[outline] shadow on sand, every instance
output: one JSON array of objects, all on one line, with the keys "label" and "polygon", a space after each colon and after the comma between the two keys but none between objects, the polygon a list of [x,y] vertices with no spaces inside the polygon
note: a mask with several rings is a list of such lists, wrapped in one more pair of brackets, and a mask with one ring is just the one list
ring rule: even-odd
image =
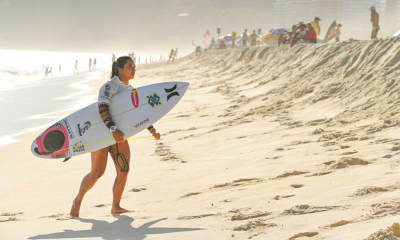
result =
[{"label": "shadow on sand", "polygon": [[99,237],[103,238],[105,240],[112,240],[129,239],[140,240],[145,239],[147,235],[158,234],[172,233],[177,232],[182,232],[204,230],[200,228],[151,228],[149,227],[159,222],[168,219],[164,218],[146,223],[141,226],[137,228],[132,227],[131,225],[134,219],[128,216],[122,215],[113,216],[119,219],[115,221],[110,223],[106,221],[102,220],[86,219],[78,218],[74,218],[74,220],[78,220],[82,222],[88,223],[92,223],[92,228],[89,230],[81,230],[77,231],[71,230],[65,230],[62,232],[47,234],[39,235],[28,238],[31,239],[66,239],[89,238],[89,239]]}]

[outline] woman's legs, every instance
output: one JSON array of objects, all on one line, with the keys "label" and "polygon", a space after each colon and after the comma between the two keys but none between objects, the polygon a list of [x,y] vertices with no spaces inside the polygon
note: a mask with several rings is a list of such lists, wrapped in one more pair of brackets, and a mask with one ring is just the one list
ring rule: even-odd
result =
[{"label": "woman's legs", "polygon": [[92,162],[91,172],[84,177],[81,184],[79,192],[77,196],[74,200],[70,213],[71,217],[79,217],[79,212],[81,203],[84,196],[94,185],[97,181],[103,174],[106,168],[107,161],[107,157],[109,146],[105,148],[101,149],[91,152],[91,164]]},{"label": "woman's legs", "polygon": [[[128,174],[129,172],[129,168],[127,169],[128,171],[121,171],[121,168],[124,169],[124,162],[121,157],[118,158],[118,162],[120,166],[118,166],[114,160],[114,158],[117,153],[117,144],[110,146],[110,155],[112,156],[114,164],[116,168],[117,175],[114,183],[113,190],[113,200],[111,212],[112,214],[117,213],[129,212],[129,210],[124,209],[120,207],[120,202],[122,195],[127,179]],[[128,166],[130,166],[130,150],[129,145],[127,141],[122,142],[124,143],[118,143],[118,153],[123,155],[125,159]]]}]

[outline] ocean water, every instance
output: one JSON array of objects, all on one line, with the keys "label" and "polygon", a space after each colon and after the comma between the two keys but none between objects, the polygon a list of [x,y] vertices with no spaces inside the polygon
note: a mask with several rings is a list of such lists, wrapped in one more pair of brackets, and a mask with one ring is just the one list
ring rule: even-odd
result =
[{"label": "ocean water", "polygon": [[[18,135],[46,127],[62,118],[64,116],[55,114],[75,109],[79,109],[88,105],[94,101],[95,96],[79,96],[90,90],[85,82],[95,79],[102,81],[106,81],[109,79],[99,79],[104,72],[108,73],[111,69],[111,54],[74,53],[30,51],[0,50],[0,113],[2,117],[0,121],[0,146],[4,146],[13,142],[18,141]],[[97,70],[89,72],[89,58],[97,57]],[[43,68],[44,65],[49,66],[53,66],[53,74],[46,77]],[[79,75],[74,75],[75,62],[78,58],[78,63]],[[63,66],[59,73],[59,65]],[[49,114],[56,115],[56,116],[48,116]]]}]

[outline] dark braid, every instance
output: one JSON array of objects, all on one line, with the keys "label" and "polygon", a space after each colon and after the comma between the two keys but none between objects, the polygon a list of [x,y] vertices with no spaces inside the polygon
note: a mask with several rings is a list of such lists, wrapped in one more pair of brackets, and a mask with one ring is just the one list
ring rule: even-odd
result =
[{"label": "dark braid", "polygon": [[127,61],[128,60],[132,60],[132,58],[128,56],[122,56],[117,59],[117,61],[114,61],[112,65],[112,70],[110,76],[110,78],[112,78],[116,76],[118,76],[119,73],[118,68],[119,68],[123,69],[125,64]]}]

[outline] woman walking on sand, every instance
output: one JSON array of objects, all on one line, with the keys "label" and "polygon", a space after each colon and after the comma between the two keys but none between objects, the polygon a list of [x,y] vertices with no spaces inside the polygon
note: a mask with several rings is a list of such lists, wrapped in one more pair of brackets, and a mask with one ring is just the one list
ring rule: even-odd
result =
[{"label": "woman walking on sand", "polygon": [[[117,174],[113,188],[113,200],[111,210],[111,214],[130,212],[120,206],[120,202],[129,171],[130,159],[130,150],[128,142],[124,139],[124,133],[121,132],[113,121],[109,109],[112,100],[112,96],[121,92],[134,89],[128,82],[135,77],[135,64],[130,57],[125,56],[117,59],[112,65],[111,79],[100,88],[98,102],[99,113],[104,123],[110,130],[116,142],[117,143],[108,147],[91,152],[91,162],[92,164],[90,173],[86,175],[82,181],[79,192],[74,201],[70,213],[71,217],[79,217],[80,206],[84,196],[94,185],[106,170],[108,152],[113,159],[117,158],[119,162],[114,162]],[[151,126],[147,128],[157,141],[160,139],[160,134],[156,132],[155,127]],[[125,164],[127,164],[127,168],[122,168]]]}]

